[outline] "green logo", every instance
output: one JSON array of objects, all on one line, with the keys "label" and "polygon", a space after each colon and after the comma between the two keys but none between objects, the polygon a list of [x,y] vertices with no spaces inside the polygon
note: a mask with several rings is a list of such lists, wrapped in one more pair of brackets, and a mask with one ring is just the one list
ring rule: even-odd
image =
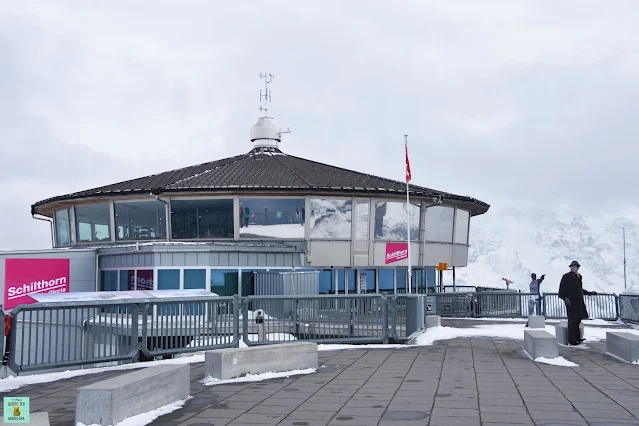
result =
[{"label": "green logo", "polygon": [[30,406],[29,397],[4,397],[4,423],[30,423],[29,404]]},{"label": "green logo", "polygon": [[279,211],[276,213],[276,217],[279,218],[283,217],[282,216],[282,212],[280,211]]}]

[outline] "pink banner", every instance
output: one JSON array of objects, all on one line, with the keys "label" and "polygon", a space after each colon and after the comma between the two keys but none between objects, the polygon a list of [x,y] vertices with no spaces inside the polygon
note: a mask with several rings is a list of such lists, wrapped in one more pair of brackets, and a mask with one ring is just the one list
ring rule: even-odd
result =
[{"label": "pink banner", "polygon": [[64,293],[69,292],[70,274],[70,259],[23,259],[5,259],[4,309],[11,309],[20,304],[26,304],[35,303],[34,299],[27,295],[31,293]]},{"label": "pink banner", "polygon": [[408,258],[408,243],[392,243],[388,242],[390,243],[386,243],[386,254],[385,263],[388,264],[403,260]]}]

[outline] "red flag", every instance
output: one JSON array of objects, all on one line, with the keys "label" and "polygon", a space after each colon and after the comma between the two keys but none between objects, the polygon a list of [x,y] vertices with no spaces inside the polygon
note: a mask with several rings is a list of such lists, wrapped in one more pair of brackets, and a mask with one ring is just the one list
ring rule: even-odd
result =
[{"label": "red flag", "polygon": [[406,158],[406,182],[410,182],[412,176],[411,173],[410,164],[409,160],[407,143],[405,144]]}]

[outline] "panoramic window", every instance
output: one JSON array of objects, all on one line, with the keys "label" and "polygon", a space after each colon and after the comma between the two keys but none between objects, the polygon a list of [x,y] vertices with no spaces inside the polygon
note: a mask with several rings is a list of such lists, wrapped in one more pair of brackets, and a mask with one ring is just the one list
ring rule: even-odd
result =
[{"label": "panoramic window", "polygon": [[394,289],[394,269],[378,269],[379,291],[381,293],[393,293]]},{"label": "panoramic window", "polygon": [[110,203],[100,203],[100,204],[77,206],[75,208],[75,212],[77,228],[77,239],[79,243],[110,241]]},{"label": "panoramic window", "polygon": [[238,293],[238,269],[212,269],[210,275],[210,291],[217,294],[220,296],[232,296]]},{"label": "panoramic window", "polygon": [[180,269],[159,269],[158,272],[158,283],[157,290],[180,290]]},{"label": "panoramic window", "polygon": [[208,199],[206,200],[171,200],[171,216],[172,238],[177,239],[196,239],[203,238],[207,239],[222,238],[234,238],[233,209],[233,199]]},{"label": "panoramic window", "polygon": [[143,201],[139,202],[114,203],[116,236],[116,240],[139,240],[166,239],[166,205],[159,201]]},{"label": "panoramic window", "polygon": [[469,219],[470,215],[468,211],[457,209],[457,212],[455,222],[455,243],[465,244],[469,243],[468,242]]},{"label": "panoramic window", "polygon": [[[406,226],[407,220],[406,203],[394,202],[376,202],[374,214],[374,238],[379,240],[400,241],[407,241],[407,231]],[[419,237],[420,206],[410,203],[410,235],[412,241],[417,241]]]},{"label": "panoramic window", "polygon": [[304,225],[306,217],[305,206],[305,201],[302,197],[297,199],[281,198],[241,198],[238,215],[240,226],[240,237],[245,238],[303,239],[305,229]]},{"label": "panoramic window", "polygon": [[206,289],[206,269],[184,269],[184,282],[183,289]]},{"label": "panoramic window", "polygon": [[429,206],[425,212],[425,241],[438,242],[447,242],[452,243],[453,239],[454,208],[445,206]]},{"label": "panoramic window", "polygon": [[310,237],[313,239],[351,239],[352,205],[352,200],[326,199],[312,199],[310,202]]},{"label": "panoramic window", "polygon": [[356,217],[355,238],[359,240],[368,240],[369,228],[369,202],[356,202]]},{"label": "panoramic window", "polygon": [[56,210],[55,213],[56,244],[58,246],[70,245],[70,235],[69,216],[68,211],[65,207],[65,209]]},{"label": "panoramic window", "polygon": [[118,291],[118,270],[104,270],[100,272],[100,291]]}]

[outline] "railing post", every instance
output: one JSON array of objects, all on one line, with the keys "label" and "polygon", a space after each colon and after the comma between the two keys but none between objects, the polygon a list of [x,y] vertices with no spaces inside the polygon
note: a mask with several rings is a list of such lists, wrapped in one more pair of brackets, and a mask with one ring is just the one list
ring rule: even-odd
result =
[{"label": "railing post", "polygon": [[[250,345],[249,336],[249,327],[248,308],[249,302],[248,297],[243,299],[241,303],[242,319],[242,324],[243,328],[242,332],[243,340],[246,345]],[[239,327],[239,320],[238,325]],[[238,346],[239,348],[239,341]]]},{"label": "railing post", "polygon": [[382,322],[383,334],[382,338],[383,344],[388,344],[389,340],[389,329],[388,306],[389,300],[385,294],[381,294],[382,316]]},{"label": "railing post", "polygon": [[240,296],[236,294],[232,303],[233,309],[233,325],[234,347],[239,348],[240,335],[239,328],[239,321],[240,315],[243,311],[242,300]]},{"label": "railing post", "polygon": [[620,306],[619,308],[620,299],[618,295],[614,294],[613,294],[615,298],[616,319],[614,320],[617,321],[620,319]]}]

